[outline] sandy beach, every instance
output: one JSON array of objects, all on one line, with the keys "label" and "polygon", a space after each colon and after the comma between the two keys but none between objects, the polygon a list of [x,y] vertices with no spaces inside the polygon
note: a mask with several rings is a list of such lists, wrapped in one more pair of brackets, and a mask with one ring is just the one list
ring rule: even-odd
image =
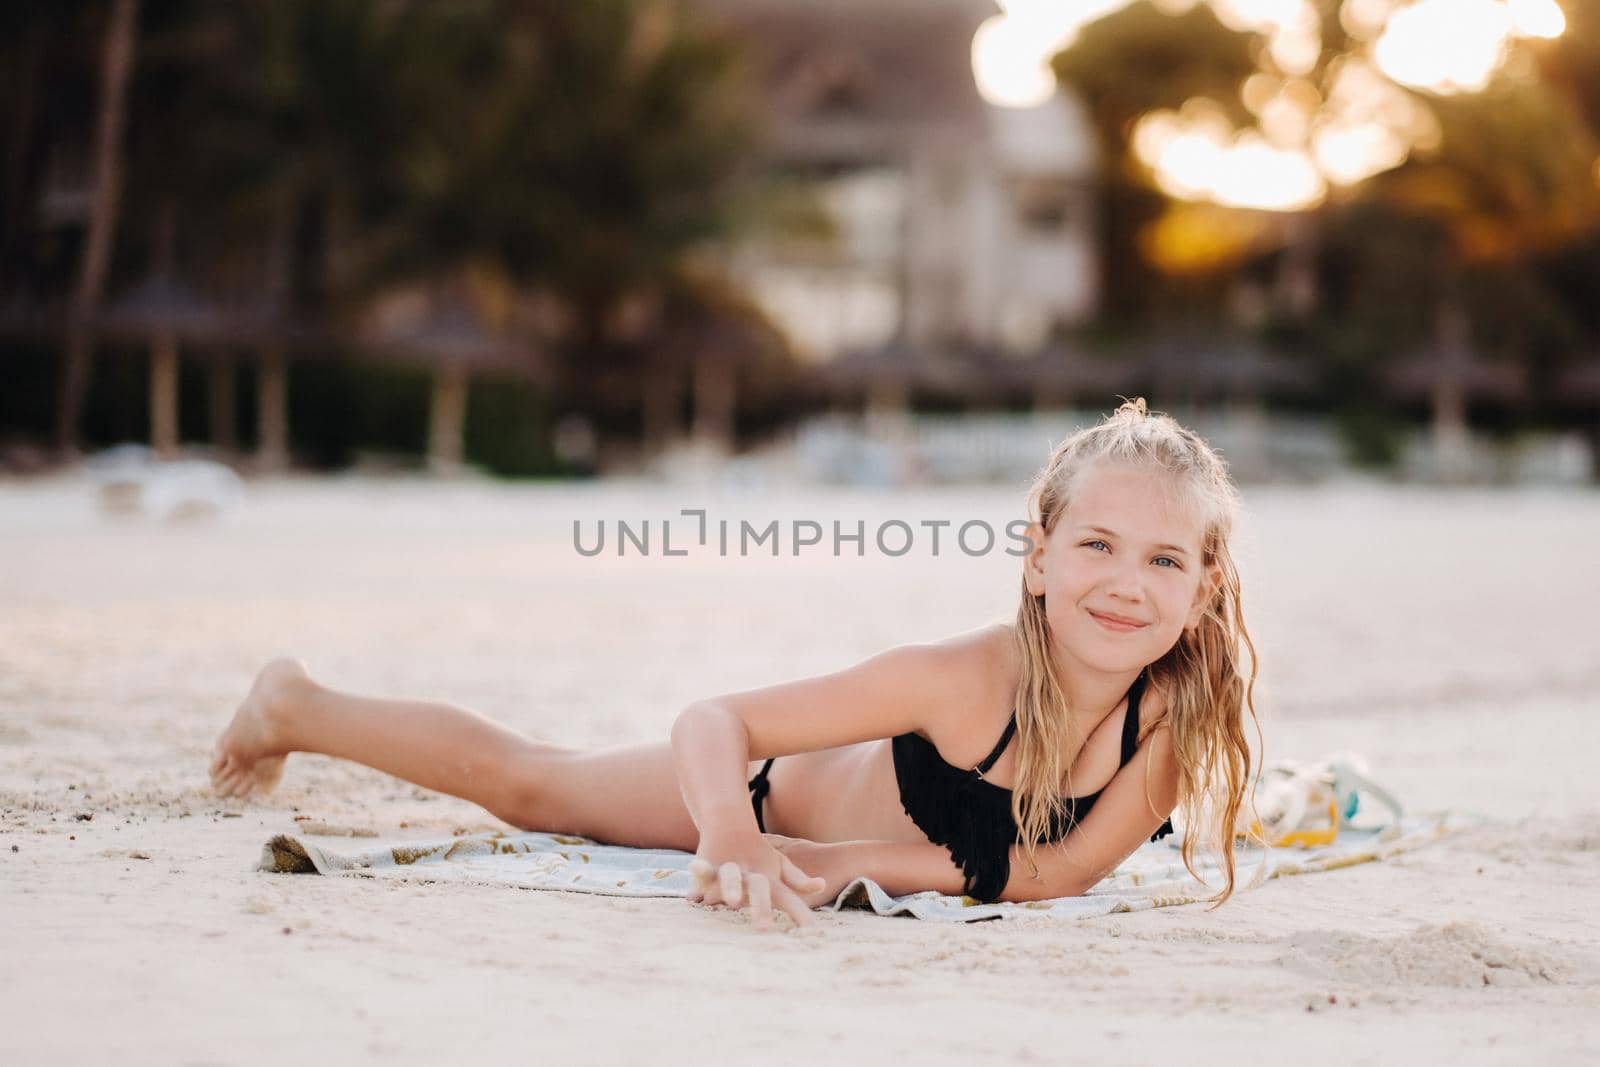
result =
[{"label": "sandy beach", "polygon": [[[253,870],[264,841],[302,821],[422,838],[497,826],[484,811],[347,763],[293,756],[281,789],[262,800],[220,803],[204,787],[209,747],[264,659],[287,651],[338,688],[450,699],[552,741],[584,746],[658,739],[690,699],[843,666],[892,644],[937,638],[1011,615],[1019,564],[1003,552],[881,555],[869,541],[880,522],[983,519],[997,529],[1021,515],[1021,490],[688,490],[639,485],[529,486],[335,478],[252,483],[239,510],[211,520],[171,523],[98,514],[87,480],[0,482],[0,1062],[156,1064],[483,1060],[547,1063],[1237,1063],[1240,1059],[1297,1064],[1600,1062],[1600,747],[1600,495],[1590,492],[1401,489],[1371,484],[1247,490],[1240,548],[1246,610],[1264,665],[1257,692],[1269,757],[1359,752],[1412,809],[1481,812],[1492,825],[1383,863],[1268,883],[1213,912],[1192,905],[1080,922],[925,923],[852,912],[825,915],[805,934],[756,934],[741,916],[668,901],[261,874]],[[834,557],[827,543],[798,555],[727,557],[697,544],[686,556],[578,554],[572,525],[672,519],[674,547],[690,542],[686,507],[723,519],[867,523],[867,555]]]}]

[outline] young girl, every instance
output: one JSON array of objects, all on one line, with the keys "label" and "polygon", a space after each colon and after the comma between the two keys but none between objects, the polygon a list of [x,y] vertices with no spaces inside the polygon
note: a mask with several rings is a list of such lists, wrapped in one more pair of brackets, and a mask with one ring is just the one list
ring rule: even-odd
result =
[{"label": "young girl", "polygon": [[[1168,816],[1179,805],[1190,828],[1208,815],[1226,878],[1219,902],[1235,888],[1232,830],[1253,772],[1243,719],[1253,716],[1254,648],[1245,629],[1229,538],[1238,498],[1220,459],[1201,438],[1135,400],[1056,447],[1029,494],[1031,523],[1017,619],[932,644],[897,647],[837,673],[694,702],[676,718],[669,742],[584,753],[538,742],[456,706],[350,695],[318,685],[294,659],[268,663],[217,744],[211,779],[220,795],[239,796],[277,784],[288,752],[316,752],[347,758],[473,802],[519,828],[572,833],[614,844],[694,851],[695,902],[749,908],[755,925],[768,926],[775,906],[800,924],[857,876],[870,877],[892,895],[927,890],[1017,902],[1081,894],[1144,842],[1172,831]],[[1182,853],[1191,870],[1198,833],[1189,832]]]}]

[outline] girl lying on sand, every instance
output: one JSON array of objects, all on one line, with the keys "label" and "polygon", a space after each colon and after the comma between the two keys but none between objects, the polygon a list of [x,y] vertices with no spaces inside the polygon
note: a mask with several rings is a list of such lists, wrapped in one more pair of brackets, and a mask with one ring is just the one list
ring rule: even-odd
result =
[{"label": "girl lying on sand", "polygon": [[[932,644],[896,647],[838,673],[697,701],[676,717],[669,742],[582,752],[536,741],[455,705],[351,695],[320,686],[295,659],[268,662],[216,745],[210,777],[220,795],[241,796],[276,785],[288,752],[316,752],[350,759],[472,802],[518,828],[573,833],[611,844],[694,851],[695,903],[748,908],[757,927],[769,926],[776,907],[800,924],[857,876],[869,877],[893,895],[930,890],[988,900],[1023,901],[1081,894],[1143,843],[1172,831],[1168,816],[1181,805],[1186,826],[1209,825],[1227,877],[1218,902],[1234,891],[1233,828],[1253,774],[1244,715],[1254,716],[1255,655],[1241,615],[1239,579],[1228,546],[1238,497],[1220,459],[1201,438],[1135,400],[1056,447],[1029,494],[1031,524],[1017,619]],[[1198,833],[1186,833],[1182,853],[1192,871]]]}]

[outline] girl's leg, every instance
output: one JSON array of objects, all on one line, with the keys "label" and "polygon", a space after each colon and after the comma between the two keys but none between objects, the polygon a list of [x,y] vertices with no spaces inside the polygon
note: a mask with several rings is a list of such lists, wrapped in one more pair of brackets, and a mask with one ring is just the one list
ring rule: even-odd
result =
[{"label": "girl's leg", "polygon": [[282,775],[284,756],[293,751],[315,752],[357,761],[422,786],[472,801],[519,828],[575,833],[616,844],[695,849],[699,836],[681,798],[669,745],[664,743],[585,753],[535,741],[471,711],[439,702],[373,698],[338,692],[315,683],[296,660],[278,659],[264,667],[218,744],[211,769],[213,785],[222,795],[245,795],[253,789],[271,789]]}]

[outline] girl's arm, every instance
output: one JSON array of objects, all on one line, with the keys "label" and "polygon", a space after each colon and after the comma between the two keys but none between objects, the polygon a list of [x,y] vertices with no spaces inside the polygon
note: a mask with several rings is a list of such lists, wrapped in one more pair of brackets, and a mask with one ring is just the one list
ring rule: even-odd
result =
[{"label": "girl's arm", "polygon": [[932,890],[947,895],[962,895],[965,890],[965,873],[955,864],[947,847],[925,842],[855,841],[842,845],[851,855],[844,865],[856,873],[850,877],[869,877],[893,897]]},{"label": "girl's arm", "polygon": [[929,728],[952,708],[957,712],[984,699],[988,652],[981,639],[966,635],[940,644],[899,646],[839,672],[695,702],[677,717],[671,733],[675,764],[686,804],[702,833],[757,833],[747,787],[746,762],[851,744]]},{"label": "girl's arm", "polygon": [[[1035,849],[1039,879],[1030,874],[1022,847],[1013,845],[1010,854],[1011,875],[998,900],[1016,902],[1080,895],[1108,875],[1160,827],[1176,804],[1177,765],[1172,753],[1169,730],[1162,726],[1152,731],[1126,768],[1120,770],[1082,823],[1058,843]],[[965,890],[964,872],[954,863],[947,847],[932,844],[863,840],[785,849],[804,869],[820,874],[827,882],[825,889],[807,896],[814,903],[828,903],[853,877],[869,877],[894,897],[929,890],[960,896]],[[1144,790],[1148,773],[1148,800]]]},{"label": "girl's arm", "polygon": [[1087,816],[1057,844],[1035,848],[1039,877],[1031,875],[1020,846],[1011,848],[1011,875],[1000,898],[1004,901],[1028,901],[1080,895],[1106,877],[1160,828],[1177,804],[1178,767],[1168,726],[1163,724],[1152,730],[1128,764],[1117,772]]},{"label": "girl's arm", "polygon": [[964,884],[963,873],[954,864],[947,849],[925,842],[916,843],[866,839],[837,842],[818,842],[767,833],[766,839],[801,868],[823,880],[819,888],[802,892],[803,901],[812,908],[832,903],[849,883],[860,877],[870,878],[893,896],[931,890],[951,895],[961,894]]},{"label": "girl's arm", "polygon": [[[751,889],[774,894],[772,899],[795,915],[780,879],[780,856],[758,831],[746,783],[747,761],[850,744],[928,728],[938,720],[982,699],[993,665],[982,636],[964,636],[945,643],[897,647],[841,672],[696,702],[679,715],[671,731],[674,760],[685,803],[702,835],[697,857],[719,876],[707,897],[738,907],[746,900],[745,874],[760,873],[764,881]],[[751,901],[760,921],[765,902],[759,897]]]}]

